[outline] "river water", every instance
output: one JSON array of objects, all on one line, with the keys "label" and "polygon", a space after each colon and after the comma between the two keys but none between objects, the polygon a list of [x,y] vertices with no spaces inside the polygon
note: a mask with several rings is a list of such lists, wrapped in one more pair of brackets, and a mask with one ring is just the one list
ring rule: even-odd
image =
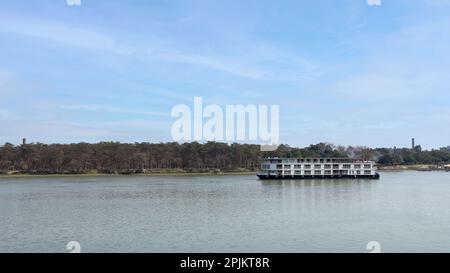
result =
[{"label": "river water", "polygon": [[381,172],[381,180],[306,180],[260,181],[253,175],[225,176],[147,176],[0,178],[0,252],[68,252],[66,246],[69,241],[78,241],[82,252],[369,252],[366,248],[369,241],[378,241],[382,252],[450,252],[450,173],[404,171],[400,172]]}]

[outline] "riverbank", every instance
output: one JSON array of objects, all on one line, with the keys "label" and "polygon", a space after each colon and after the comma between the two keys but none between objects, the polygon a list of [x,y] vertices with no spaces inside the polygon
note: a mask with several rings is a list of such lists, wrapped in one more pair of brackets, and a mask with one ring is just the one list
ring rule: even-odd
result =
[{"label": "riverbank", "polygon": [[68,177],[105,177],[112,176],[110,177],[131,176],[220,176],[243,175],[256,175],[256,172],[248,171],[241,171],[219,172],[169,172],[164,172],[141,173],[137,174],[119,174],[115,173],[111,174],[99,173],[72,174],[28,174],[24,173],[6,174],[1,174],[0,178],[24,178],[31,177],[29,178],[36,177]]},{"label": "riverbank", "polygon": [[412,165],[388,165],[384,166],[382,165],[378,165],[378,169],[380,170],[391,171],[404,170],[425,171],[450,171],[450,165],[445,165],[425,164],[416,164]]},{"label": "riverbank", "polygon": [[[144,172],[136,173],[131,172],[113,173],[101,173],[94,171],[87,173],[64,173],[56,174],[34,173],[22,173],[17,171],[1,174],[0,175],[0,179],[3,178],[51,177],[100,177],[115,176],[119,177],[122,176],[214,176],[237,175],[256,175],[257,172],[244,169],[225,171],[216,170],[204,171],[194,171],[179,169],[163,169],[161,170],[148,170]],[[416,165],[378,165],[378,170],[383,171],[450,171],[450,165],[414,164]]]}]

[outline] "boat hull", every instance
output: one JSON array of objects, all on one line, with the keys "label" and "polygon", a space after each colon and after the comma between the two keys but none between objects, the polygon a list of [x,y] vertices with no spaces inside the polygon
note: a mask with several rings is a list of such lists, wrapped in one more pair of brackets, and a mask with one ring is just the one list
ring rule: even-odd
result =
[{"label": "boat hull", "polygon": [[282,180],[303,179],[380,179],[380,175],[377,173],[374,175],[277,175],[257,174],[257,175],[260,180]]}]

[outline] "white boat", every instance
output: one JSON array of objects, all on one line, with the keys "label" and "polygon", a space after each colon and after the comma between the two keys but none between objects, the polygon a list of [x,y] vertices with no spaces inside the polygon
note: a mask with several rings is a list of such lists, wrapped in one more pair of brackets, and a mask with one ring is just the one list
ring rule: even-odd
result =
[{"label": "white boat", "polygon": [[379,179],[380,175],[376,171],[377,169],[375,161],[370,161],[357,159],[343,158],[278,158],[266,158],[261,161],[261,169],[257,176],[261,179],[337,179],[341,178],[368,179]]}]

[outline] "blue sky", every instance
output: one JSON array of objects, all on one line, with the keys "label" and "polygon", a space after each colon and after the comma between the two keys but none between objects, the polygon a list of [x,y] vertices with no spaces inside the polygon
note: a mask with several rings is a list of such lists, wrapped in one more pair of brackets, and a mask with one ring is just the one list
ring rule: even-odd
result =
[{"label": "blue sky", "polygon": [[295,146],[305,146],[312,143],[329,142],[334,144],[397,147],[409,146],[410,138],[414,137],[425,149],[450,145],[450,0],[383,0],[379,6],[369,6],[365,0],[273,1],[251,0],[207,1],[157,1],[81,0],[81,6],[68,6],[65,0],[0,0],[0,143],[9,142],[18,144],[24,136],[31,142],[55,143],[112,141],[132,142],[137,141],[160,142],[171,141],[170,128],[174,120],[169,114],[175,104],[193,104],[193,96],[202,96],[205,104],[280,104],[280,141]]}]

